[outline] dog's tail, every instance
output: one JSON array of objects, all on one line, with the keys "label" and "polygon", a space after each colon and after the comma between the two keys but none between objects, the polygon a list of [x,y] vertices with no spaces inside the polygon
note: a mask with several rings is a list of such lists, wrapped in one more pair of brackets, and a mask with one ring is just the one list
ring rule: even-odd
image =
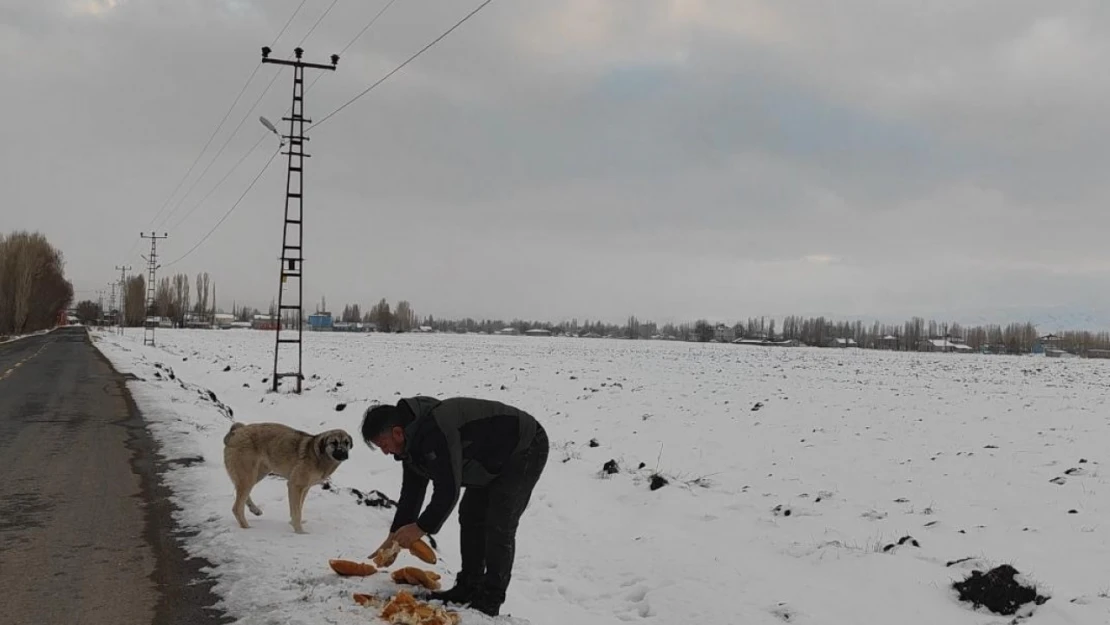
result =
[{"label": "dog's tail", "polygon": [[235,432],[240,428],[244,426],[244,424],[239,422],[233,422],[229,430],[225,436],[223,441],[226,446]]}]

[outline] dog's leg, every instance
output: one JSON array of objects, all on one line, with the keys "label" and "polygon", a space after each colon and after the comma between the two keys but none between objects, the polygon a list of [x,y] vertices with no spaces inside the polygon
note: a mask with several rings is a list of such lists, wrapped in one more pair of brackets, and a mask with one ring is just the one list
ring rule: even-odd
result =
[{"label": "dog's leg", "polygon": [[304,496],[304,492],[308,489],[289,479],[288,486],[288,493],[290,509],[290,523],[296,533],[301,534],[307,533],[303,530],[301,514]]},{"label": "dog's leg", "polygon": [[250,499],[250,492],[253,485],[248,484],[241,481],[235,485],[236,487],[236,498],[233,507],[233,513],[241,528],[246,529],[250,527],[246,519],[244,511],[245,506]]},{"label": "dog's leg", "polygon": [[302,526],[309,522],[303,518],[304,505],[308,495],[311,489],[311,485],[310,485],[303,488],[302,493],[300,505],[301,521]]},{"label": "dog's leg", "polygon": [[233,505],[232,512],[240,527],[246,529],[250,527],[246,520],[244,508],[250,499],[250,493],[254,485],[249,478],[243,479],[253,473],[253,468],[242,459],[239,454],[229,448],[225,448],[224,453],[225,467],[236,491],[236,495]]},{"label": "dog's leg", "polygon": [[[261,516],[263,513],[262,509],[254,503],[252,499],[249,496],[245,504],[255,516]],[[265,467],[259,469],[255,484],[261,481],[269,474],[269,470]]]}]

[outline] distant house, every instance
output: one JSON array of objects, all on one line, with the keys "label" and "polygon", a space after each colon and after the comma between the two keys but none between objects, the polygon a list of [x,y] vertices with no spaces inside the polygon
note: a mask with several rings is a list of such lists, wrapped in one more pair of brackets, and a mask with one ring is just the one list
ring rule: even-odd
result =
[{"label": "distant house", "polygon": [[235,316],[227,313],[216,313],[214,316],[214,326],[218,329],[229,329],[235,321]]},{"label": "distant house", "polygon": [[1037,354],[1044,354],[1049,355],[1050,352],[1055,352],[1051,355],[1057,356],[1061,353],[1065,352],[1063,345],[1063,338],[1053,334],[1049,334],[1038,338],[1032,347],[1032,353]]},{"label": "distant house", "polygon": [[252,329],[265,330],[273,330],[277,328],[278,321],[276,316],[272,316],[267,314],[257,314],[252,318],[251,325]]},{"label": "distant house", "polygon": [[310,329],[314,331],[327,331],[334,330],[334,322],[331,313],[325,311],[309,315],[308,320]]},{"label": "distant house", "polygon": [[193,312],[189,312],[184,315],[183,321],[186,328],[201,329],[210,329],[212,325],[204,316]]},{"label": "distant house", "polygon": [[918,349],[923,352],[966,353],[974,353],[973,349],[958,339],[946,338],[934,338],[930,339],[925,339],[920,342]]},{"label": "distant house", "polygon": [[898,350],[900,346],[900,341],[898,337],[889,334],[878,339],[878,348],[882,350]]},{"label": "distant house", "polygon": [[731,342],[737,345],[762,346],[789,347],[798,347],[802,343],[797,339],[774,340],[767,338],[737,338]]},{"label": "distant house", "polygon": [[550,330],[542,328],[535,328],[525,332],[525,335],[535,337],[548,337],[552,334]]},{"label": "distant house", "polygon": [[849,348],[855,348],[859,347],[854,338],[848,337],[850,338],[831,338],[826,343],[826,347]]},{"label": "distant house", "polygon": [[518,335],[519,333],[516,328],[510,327],[506,327],[496,331],[494,334],[499,335]]},{"label": "distant house", "polygon": [[1088,358],[1110,359],[1110,350],[1106,349],[1088,349],[1087,354]]},{"label": "distant house", "polygon": [[733,342],[736,338],[735,329],[724,324],[717,324],[714,329],[714,341],[729,343]]}]

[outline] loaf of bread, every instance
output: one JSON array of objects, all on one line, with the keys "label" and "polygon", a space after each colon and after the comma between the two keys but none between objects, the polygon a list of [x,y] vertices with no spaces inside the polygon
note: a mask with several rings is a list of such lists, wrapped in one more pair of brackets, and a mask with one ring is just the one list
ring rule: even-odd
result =
[{"label": "loaf of bread", "polygon": [[391,576],[394,582],[400,584],[407,584],[421,586],[427,589],[435,591],[440,589],[440,582],[441,576],[437,573],[433,571],[422,570],[416,567],[406,567],[394,571]]},{"label": "loaf of bread", "polygon": [[409,552],[421,560],[429,564],[435,564],[437,561],[437,556],[430,546],[421,540],[419,540],[410,545]]},{"label": "loaf of bread", "polygon": [[329,559],[329,564],[334,571],[340,575],[347,576],[368,576],[377,573],[377,569],[372,564],[340,559]]},{"label": "loaf of bread", "polygon": [[[388,545],[371,555],[375,564],[380,568],[385,568],[391,566],[395,561],[401,549],[400,543],[392,540]],[[422,540],[416,540],[409,549],[414,556],[429,564],[435,564],[438,560],[436,555],[430,546]]]}]

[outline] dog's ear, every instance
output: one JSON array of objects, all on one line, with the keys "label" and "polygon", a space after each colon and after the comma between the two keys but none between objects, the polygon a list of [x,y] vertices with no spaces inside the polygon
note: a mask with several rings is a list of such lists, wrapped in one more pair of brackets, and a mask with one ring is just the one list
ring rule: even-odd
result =
[{"label": "dog's ear", "polygon": [[317,451],[320,456],[327,456],[327,446],[331,437],[330,435],[325,435],[320,437],[317,442]]}]

